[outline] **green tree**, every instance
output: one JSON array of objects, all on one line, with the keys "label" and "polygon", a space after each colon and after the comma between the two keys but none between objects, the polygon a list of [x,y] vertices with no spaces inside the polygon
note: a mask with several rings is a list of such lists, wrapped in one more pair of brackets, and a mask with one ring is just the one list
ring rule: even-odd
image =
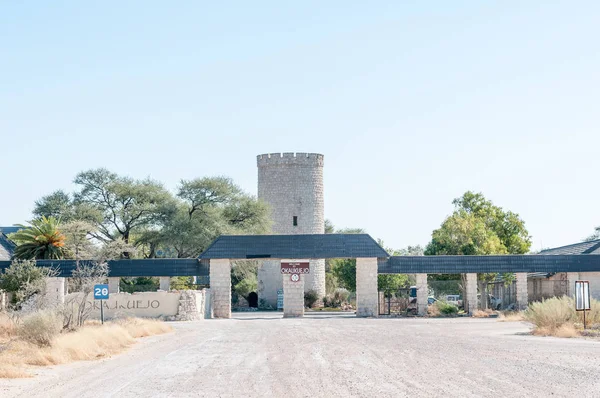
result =
[{"label": "green tree", "polygon": [[9,239],[16,243],[16,247],[13,255],[15,259],[29,260],[36,259],[59,259],[64,258],[66,254],[65,243],[65,237],[59,229],[60,221],[52,217],[43,217],[39,219],[30,221],[30,226],[19,225],[20,230],[9,235]]},{"label": "green tree", "polygon": [[102,241],[113,241],[121,238],[127,245],[132,234],[145,228],[159,227],[175,210],[175,201],[172,195],[159,183],[149,179],[137,180],[120,176],[105,169],[100,168],[82,172],[77,175],[74,181],[79,187],[79,191],[74,194],[74,205],[87,205],[93,208],[100,216],[96,224],[98,232],[94,233],[94,237]]},{"label": "green tree", "polygon": [[590,241],[600,239],[600,226],[599,226],[595,228],[595,232],[586,238],[585,241]]},{"label": "green tree", "polygon": [[356,290],[356,259],[334,259],[331,265],[331,271],[337,280],[339,286],[348,290],[348,291],[355,292]]},{"label": "green tree", "polygon": [[[425,249],[425,255],[477,255],[500,254],[524,254],[528,252],[531,246],[531,240],[523,220],[517,214],[510,211],[505,211],[488,200],[480,193],[469,192],[453,201],[455,208],[454,212],[443,222],[440,228],[433,231],[431,241]],[[487,308],[487,283],[496,279],[497,273],[479,273],[482,307]],[[508,280],[512,279],[512,274],[503,276]]]},{"label": "green tree", "polygon": [[72,200],[69,194],[61,190],[56,191],[43,197],[35,202],[33,213],[36,218],[47,217],[53,217],[59,219],[59,218],[64,222],[69,221],[72,215],[73,209],[73,205]]},{"label": "green tree", "polygon": [[159,249],[171,251],[176,258],[197,257],[215,238],[222,234],[261,234],[269,232],[270,228],[269,210],[266,204],[245,193],[229,179],[224,177],[213,177],[181,182],[177,195],[180,200],[175,211],[165,222],[161,229],[148,229],[141,234],[139,242],[148,246],[148,257],[154,257]]},{"label": "green tree", "polygon": [[[421,245],[417,245],[413,246],[410,245],[405,248],[400,249],[395,251],[388,251],[391,255],[396,256],[423,256],[424,254],[424,249]],[[385,249],[388,250],[390,249]]]}]

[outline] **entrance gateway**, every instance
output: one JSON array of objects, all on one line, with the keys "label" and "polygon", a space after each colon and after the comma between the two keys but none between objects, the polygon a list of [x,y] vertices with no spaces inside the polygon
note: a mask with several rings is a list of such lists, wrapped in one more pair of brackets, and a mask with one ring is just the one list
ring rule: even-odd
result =
[{"label": "entrance gateway", "polygon": [[[284,316],[302,317],[304,313],[304,303],[303,298],[305,279],[312,271],[309,266],[307,271],[300,265],[285,265],[282,273],[281,262],[298,263],[316,259],[356,259],[356,314],[360,317],[375,317],[379,315],[378,302],[378,274],[412,274],[416,275],[417,314],[426,315],[428,294],[427,274],[466,274],[466,287],[467,311],[471,314],[475,313],[477,301],[477,273],[514,273],[516,277],[516,294],[518,308],[524,308],[528,305],[527,282],[527,272],[600,272],[600,255],[498,255],[476,256],[391,256],[368,234],[312,234],[307,235],[276,235],[220,236],[200,256],[200,262],[209,269],[212,295],[214,299],[214,316],[218,318],[231,318],[231,260],[251,259],[278,261],[284,289]],[[298,275],[297,281],[292,281],[292,274]]]},{"label": "entrance gateway", "polygon": [[[419,314],[424,314],[427,308],[428,289],[427,274],[466,274],[466,297],[469,304],[467,312],[474,313],[477,296],[477,273],[514,273],[516,277],[516,296],[519,307],[527,307],[528,300],[527,273],[589,273],[600,272],[600,255],[585,254],[549,255],[427,256],[390,256],[368,234],[314,234],[310,235],[276,235],[220,236],[196,259],[125,259],[108,261],[109,292],[113,282],[121,277],[174,276],[210,276],[210,288],[213,305],[213,316],[219,318],[231,318],[231,260],[251,259],[276,261],[280,281],[288,280],[290,287],[304,285],[304,278],[312,274],[313,269],[309,266],[309,274],[298,274],[298,282],[291,282],[289,275],[281,275],[281,259],[294,259],[289,262],[300,262],[296,259],[313,259],[356,259],[356,274],[357,316],[378,316],[378,293],[377,274],[414,274],[416,278],[417,309]],[[59,299],[64,296],[64,278],[71,277],[77,260],[36,260],[36,266],[55,268],[59,274],[54,278],[58,285],[53,291]],[[10,266],[10,261],[0,261],[0,271]]]}]

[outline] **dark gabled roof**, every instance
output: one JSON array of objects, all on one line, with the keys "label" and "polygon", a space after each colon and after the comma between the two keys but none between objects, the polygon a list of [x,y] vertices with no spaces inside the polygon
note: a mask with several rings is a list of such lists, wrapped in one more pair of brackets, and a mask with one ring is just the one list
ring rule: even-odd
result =
[{"label": "dark gabled roof", "polygon": [[6,235],[17,232],[18,230],[22,229],[22,227],[16,226],[0,226],[0,233],[2,233]]},{"label": "dark gabled roof", "polygon": [[571,255],[594,254],[600,254],[600,240],[593,240],[591,241],[587,241],[560,247],[542,250],[539,254],[542,255]]},{"label": "dark gabled roof", "polygon": [[388,253],[367,234],[313,234],[305,235],[223,235],[218,238],[200,255],[200,259],[239,259],[256,258],[265,259],[269,258],[280,259],[314,259],[337,258],[378,258],[389,257]]},{"label": "dark gabled roof", "polygon": [[15,247],[14,243],[9,240],[4,233],[0,232],[0,260],[9,260],[11,259],[14,252]]}]

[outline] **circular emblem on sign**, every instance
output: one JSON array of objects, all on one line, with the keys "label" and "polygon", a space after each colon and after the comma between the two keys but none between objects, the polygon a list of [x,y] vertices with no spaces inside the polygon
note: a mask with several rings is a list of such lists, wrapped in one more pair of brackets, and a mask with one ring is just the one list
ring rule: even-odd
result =
[{"label": "circular emblem on sign", "polygon": [[291,274],[290,279],[293,282],[297,282],[301,279],[300,278],[299,274]]}]

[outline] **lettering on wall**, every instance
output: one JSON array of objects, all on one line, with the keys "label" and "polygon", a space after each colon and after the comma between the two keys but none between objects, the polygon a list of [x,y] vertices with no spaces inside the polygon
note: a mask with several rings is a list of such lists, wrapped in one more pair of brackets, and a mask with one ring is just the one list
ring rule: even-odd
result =
[{"label": "lettering on wall", "polygon": [[[103,300],[103,308],[107,310],[118,310],[120,309],[124,310],[141,309],[158,309],[160,306],[160,301],[156,300],[130,300],[122,301],[117,300],[112,303]],[[100,301],[96,300],[92,302],[88,301],[88,305],[95,310],[100,310]]]}]

